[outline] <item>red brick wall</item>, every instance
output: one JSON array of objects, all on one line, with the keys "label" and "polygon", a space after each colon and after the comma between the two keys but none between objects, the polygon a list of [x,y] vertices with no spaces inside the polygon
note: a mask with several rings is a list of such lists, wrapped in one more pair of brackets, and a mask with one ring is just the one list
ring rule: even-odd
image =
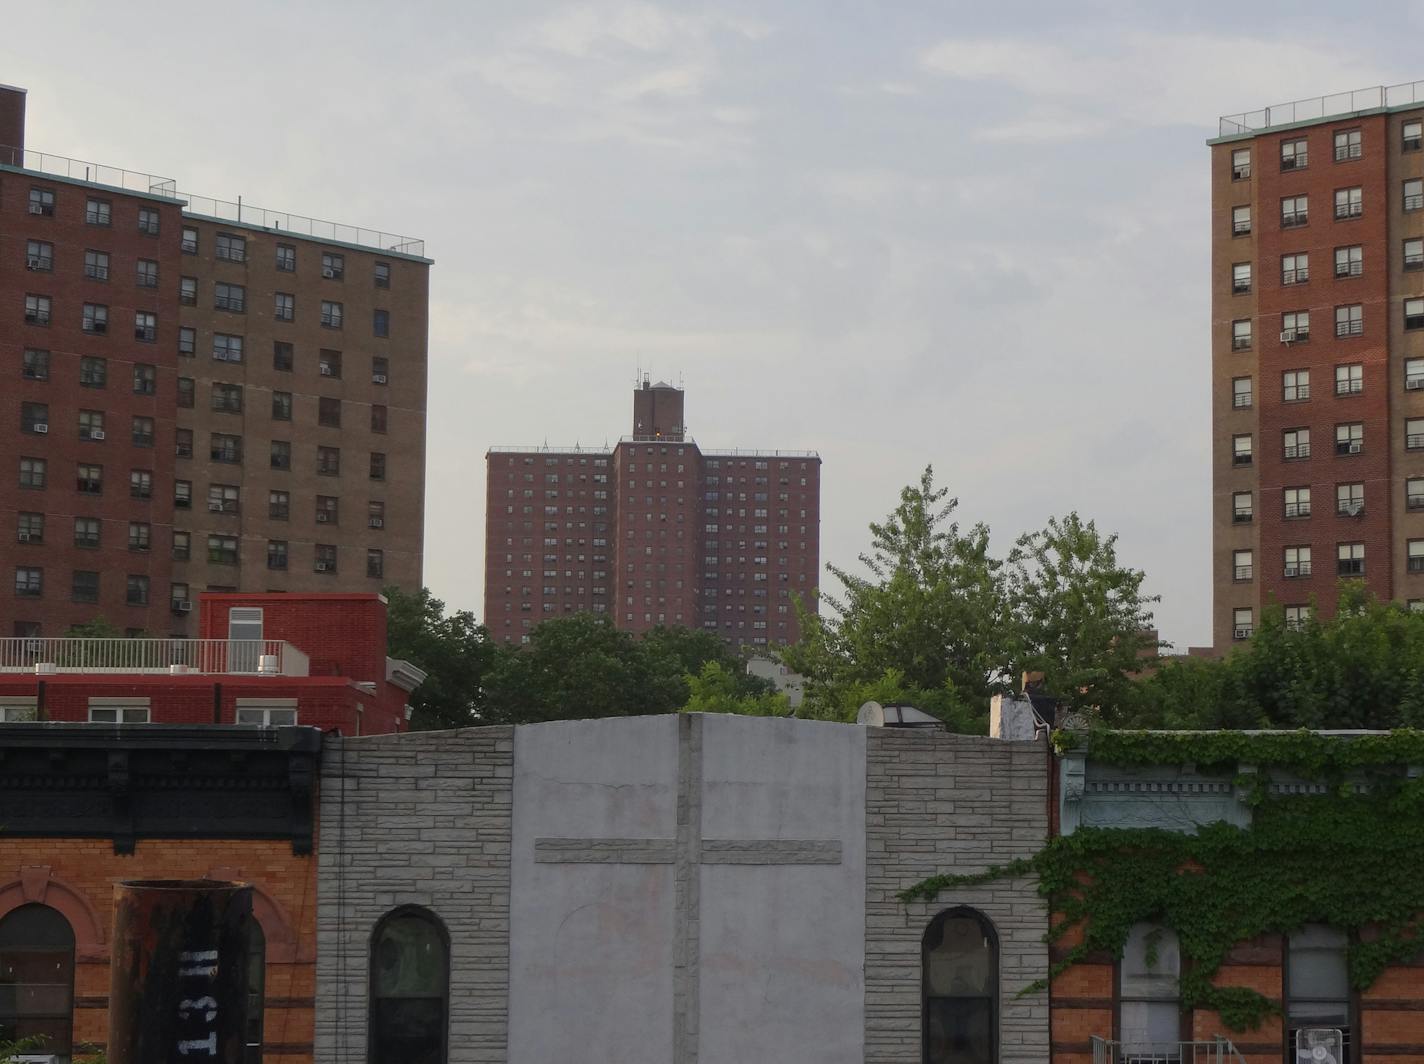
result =
[{"label": "red brick wall", "polygon": [[387,636],[386,603],[378,594],[293,594],[279,595],[203,593],[199,598],[199,638],[226,639],[230,607],[260,607],[263,611],[263,638],[289,642],[308,656],[312,675],[343,676],[353,680],[384,683]]}]

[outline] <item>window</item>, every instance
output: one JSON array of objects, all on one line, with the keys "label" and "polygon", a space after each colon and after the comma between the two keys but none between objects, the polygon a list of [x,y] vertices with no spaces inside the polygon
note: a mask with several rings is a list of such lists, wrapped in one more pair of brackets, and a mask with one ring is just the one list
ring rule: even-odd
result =
[{"label": "window", "polygon": [[160,215],[156,209],[140,207],[138,213],[138,232],[148,235],[158,235],[160,231]]},{"label": "window", "polygon": [[1311,453],[1310,436],[1309,428],[1298,428],[1283,431],[1283,457],[1287,460],[1295,460],[1309,458]]},{"label": "window", "polygon": [[1288,487],[1283,490],[1284,514],[1285,518],[1304,518],[1311,516],[1311,489],[1307,487]]},{"label": "window", "polygon": [[267,546],[267,569],[272,570],[286,570],[288,566],[288,545],[287,541],[269,540]]},{"label": "window", "polygon": [[294,364],[294,349],[291,343],[276,341],[273,346],[273,370],[289,372],[293,370]]},{"label": "window", "polygon": [[226,463],[241,463],[243,449],[241,436],[221,433],[212,433],[210,439],[210,459],[215,462]]},{"label": "window", "polygon": [[51,318],[51,299],[47,296],[26,294],[25,299],[25,323],[34,325],[49,326]]},{"label": "window", "polygon": [[45,1052],[67,1061],[72,1051],[73,996],[75,968],[75,936],[67,919],[56,909],[37,903],[22,904],[0,919],[0,972],[4,972],[8,990],[0,1006],[0,1027],[7,1039],[42,1039]]},{"label": "window", "polygon": [[1424,328],[1424,299],[1418,298],[1404,300],[1404,329],[1409,330]]},{"label": "window", "polygon": [[53,244],[48,242],[31,240],[27,242],[26,255],[26,268],[33,271],[51,271],[53,267]]},{"label": "window", "polygon": [[21,403],[21,426],[23,431],[33,434],[42,435],[48,432],[49,413],[47,404],[33,403]]},{"label": "window", "polygon": [[155,424],[154,418],[143,416],[134,416],[131,420],[131,440],[134,445],[144,447],[150,447],[154,446]]},{"label": "window", "polygon": [[126,603],[130,605],[147,605],[149,600],[149,589],[150,581],[148,575],[128,575],[126,579]]},{"label": "window", "polygon": [[1336,190],[1334,194],[1334,215],[1337,220],[1357,217],[1361,215],[1363,210],[1362,193],[1362,188],[1357,187]]},{"label": "window", "polygon": [[[368,549],[366,553],[366,574],[368,578],[383,578],[384,572],[384,558],[383,551],[379,549]],[[1424,556],[1420,557],[1420,563],[1424,566]],[[1420,541],[1420,545],[1424,547],[1424,541]]]},{"label": "window", "polygon": [[175,457],[184,458],[191,458],[193,454],[193,429],[175,429]]},{"label": "window", "polygon": [[291,470],[291,445],[289,441],[281,441],[273,440],[270,445],[270,467],[279,470]]},{"label": "window", "polygon": [[335,524],[339,523],[339,501],[337,497],[317,495],[315,499],[315,519],[317,523]]},{"label": "window", "polygon": [[335,476],[340,474],[340,452],[339,448],[321,446],[317,447],[317,474]]},{"label": "window", "polygon": [[370,413],[370,430],[374,433],[383,434],[387,432],[387,407],[383,405],[372,405]]},{"label": "window", "polygon": [[1232,385],[1232,406],[1238,409],[1252,407],[1252,379],[1248,377],[1233,378]]},{"label": "window", "polygon": [[139,698],[119,700],[94,697],[89,699],[88,712],[88,722],[93,723],[120,724],[146,724],[150,722],[150,711],[149,698]]},{"label": "window", "polygon": [[[85,303],[82,309],[82,327],[85,332],[96,334],[106,334],[108,321],[108,307],[104,305]],[[43,308],[43,319],[39,324],[48,324],[49,318],[49,301],[46,297]]]},{"label": "window", "polygon": [[177,407],[182,408],[193,408],[195,404],[195,382],[193,378],[185,377],[178,377],[177,382]]},{"label": "window", "polygon": [[296,249],[293,245],[277,244],[276,249],[275,267],[278,272],[296,272]]},{"label": "window", "polygon": [[17,518],[17,538],[20,543],[38,544],[43,543],[45,517],[40,513],[20,512]]},{"label": "window", "polygon": [[1139,1055],[1157,1059],[1159,1055],[1175,1059],[1181,1037],[1181,1016],[1178,985],[1180,970],[1180,950],[1176,933],[1168,928],[1148,923],[1139,923],[1130,928],[1118,969],[1118,995],[1119,1037],[1125,1059],[1138,1059]]},{"label": "window", "polygon": [[1405,373],[1404,382],[1406,390],[1415,390],[1424,389],[1424,358],[1406,358],[1404,362],[1404,369]]},{"label": "window", "polygon": [[86,278],[101,281],[107,281],[109,277],[110,259],[109,253],[91,250],[86,250],[84,254],[84,274]]},{"label": "window", "polygon": [[389,378],[389,370],[388,359],[385,357],[373,357],[372,362],[372,383],[378,385],[384,386],[388,384]]},{"label": "window", "polygon": [[1251,550],[1235,550],[1233,554],[1232,572],[1234,580],[1239,582],[1250,581],[1253,576],[1253,555]]},{"label": "window", "polygon": [[1284,197],[1281,202],[1281,227],[1288,228],[1303,226],[1308,223],[1308,196]]},{"label": "window", "polygon": [[106,386],[107,378],[107,363],[105,359],[94,357],[81,357],[80,362],[79,382],[82,387],[102,388]]},{"label": "window", "polygon": [[1363,269],[1363,248],[1357,245],[1336,248],[1334,254],[1334,272],[1336,278],[1358,277],[1362,275]]},{"label": "window", "polygon": [[216,238],[215,257],[218,259],[236,262],[243,262],[246,258],[246,243],[245,238],[227,233],[219,233]]},{"label": "window", "polygon": [[199,246],[199,234],[196,228],[184,226],[182,230],[180,247],[183,254],[197,254]]},{"label": "window", "polygon": [[1365,545],[1361,543],[1342,543],[1337,545],[1337,574],[1344,576],[1364,575],[1365,567]]},{"label": "window", "polygon": [[158,262],[139,258],[136,262],[136,286],[146,288],[158,288]]},{"label": "window", "polygon": [[217,382],[213,382],[211,392],[211,410],[232,413],[240,413],[242,409],[243,390],[241,385]]},{"label": "window", "polygon": [[136,340],[147,342],[152,342],[156,341],[157,323],[157,315],[153,313],[140,311],[135,313],[134,335]]},{"label": "window", "polygon": [[958,907],[939,914],[927,927],[922,943],[922,1022],[923,1058],[926,1064],[992,1064],[997,1060],[998,1006],[998,937],[992,925],[978,911]]},{"label": "window", "polygon": [[133,381],[133,390],[134,394],[151,395],[156,393],[156,367],[150,364],[136,363],[133,367],[132,375]]},{"label": "window", "polygon": [[112,205],[107,201],[94,198],[89,198],[86,205],[85,220],[88,225],[109,226],[111,223]]},{"label": "window", "polygon": [[1249,608],[1234,608],[1233,613],[1233,639],[1238,640],[1249,639],[1253,632],[1253,610]]},{"label": "window", "polygon": [[1232,517],[1233,523],[1250,523],[1253,519],[1253,498],[1251,492],[1235,492],[1232,497],[1233,512]]},{"label": "window", "polygon": [[1309,269],[1308,254],[1300,253],[1282,256],[1281,262],[1281,285],[1290,285],[1304,283],[1309,280]]},{"label": "window", "polygon": [[1251,292],[1251,263],[1237,263],[1232,266],[1232,294],[1242,294]]},{"label": "window", "polygon": [[287,491],[269,491],[269,519],[282,520],[289,520],[290,504],[290,497]]},{"label": "window", "polygon": [[276,292],[274,296],[274,319],[281,321],[293,321],[295,312],[295,296],[289,293]]},{"label": "window", "polygon": [[314,571],[318,573],[335,573],[337,569],[337,546],[327,544],[316,544],[314,550]]},{"label": "window", "polygon": [[1283,392],[1283,401],[1291,402],[1307,400],[1310,396],[1310,379],[1308,370],[1292,370],[1283,372],[1282,376]]},{"label": "window", "polygon": [[390,264],[382,262],[376,262],[374,265],[374,284],[376,288],[381,288],[386,289],[390,288]]},{"label": "window", "polygon": [[321,324],[325,327],[337,329],[342,328],[343,316],[343,304],[339,302],[321,301]]},{"label": "window", "polygon": [[50,357],[50,352],[46,350],[32,349],[26,348],[23,353],[22,362],[22,378],[31,380],[42,381],[49,379]]},{"label": "window", "polygon": [[102,494],[102,466],[87,464],[77,464],[76,469],[76,489],[79,493],[90,494]]},{"label": "window", "polygon": [[1364,512],[1365,506],[1365,487],[1363,483],[1346,483],[1337,485],[1337,514],[1344,516],[1358,516]]},{"label": "window", "polygon": [[1424,540],[1416,539],[1407,540],[1407,571],[1413,574],[1424,573]]},{"label": "window", "polygon": [[319,397],[318,421],[320,426],[340,428],[341,424],[341,402],[339,398],[329,397]]},{"label": "window", "polygon": [[72,574],[71,591],[71,600],[80,603],[91,603],[98,602],[100,574],[96,571],[74,570]]},{"label": "window", "polygon": [[32,187],[29,191],[28,202],[29,213],[33,215],[51,217],[55,215],[55,193],[50,190]]},{"label": "window", "polygon": [[1311,576],[1311,548],[1307,546],[1291,546],[1283,549],[1283,577],[1292,579]]},{"label": "window", "polygon": [[1403,240],[1403,269],[1407,271],[1424,269],[1424,239],[1415,238]]},{"label": "window", "polygon": [[1232,151],[1232,180],[1245,180],[1251,176],[1251,156],[1250,149],[1237,149]]},{"label": "window", "polygon": [[277,700],[239,699],[236,709],[236,724],[243,725],[269,727],[292,726],[297,723],[297,708],[293,700]]},{"label": "window", "polygon": [[1405,440],[1406,448],[1410,450],[1424,449],[1424,418],[1408,418],[1405,423]]},{"label": "window", "polygon": [[1335,308],[1336,336],[1341,337],[1359,336],[1363,334],[1363,314],[1362,305],[1353,305],[1339,306]]},{"label": "window", "polygon": [[1239,319],[1232,322],[1232,350],[1236,351],[1249,350],[1252,345],[1252,323],[1250,319]]},{"label": "window", "polygon": [[216,564],[227,564],[236,565],[238,561],[238,542],[237,537],[229,535],[209,535],[207,540],[208,548],[208,562]]},{"label": "window", "polygon": [[196,329],[192,327],[179,327],[178,355],[194,356],[196,348]]},{"label": "window", "polygon": [[1284,609],[1284,621],[1286,629],[1290,631],[1298,631],[1304,629],[1309,622],[1311,614],[1311,608],[1307,605],[1286,605]]},{"label": "window", "polygon": [[197,278],[184,276],[180,278],[179,299],[181,305],[193,306],[197,305]]},{"label": "window", "polygon": [[214,288],[214,305],[216,309],[234,312],[245,312],[245,287],[240,285],[216,282]]},{"label": "window", "polygon": [[344,255],[335,253],[323,253],[321,258],[322,270],[323,279],[343,280],[344,276]]},{"label": "window", "polygon": [[208,511],[214,513],[239,513],[240,499],[240,488],[235,485],[213,484],[209,486],[208,499]]},{"label": "window", "polygon": [[1363,390],[1363,364],[1348,364],[1335,366],[1335,395],[1340,396],[1360,394]]},{"label": "window", "polygon": [[172,534],[172,557],[176,560],[188,560],[191,555],[191,532],[175,530]]},{"label": "window", "polygon": [[369,466],[369,479],[377,481],[384,481],[386,477],[386,454],[382,452],[371,452]]},{"label": "window", "polygon": [[1362,134],[1359,129],[1339,131],[1334,133],[1334,157],[1336,162],[1352,160],[1360,158],[1362,153]]},{"label": "window", "polygon": [[1284,312],[1282,316],[1282,329],[1280,340],[1285,343],[1304,342],[1308,340],[1310,335],[1310,324],[1309,311]]},{"label": "window", "polygon": [[42,597],[43,589],[43,570],[38,567],[25,566],[15,568],[15,594],[20,597]]},{"label": "window", "polygon": [[1308,163],[1308,149],[1307,142],[1304,138],[1288,141],[1283,141],[1281,145],[1281,170],[1293,170],[1305,168]]},{"label": "window", "polygon": [[1296,1031],[1302,1028],[1338,1028],[1344,1033],[1346,1047],[1351,1043],[1351,1017],[1347,959],[1348,944],[1344,932],[1322,925],[1307,925],[1289,936],[1285,977],[1287,1043],[1294,1049]]},{"label": "window", "polygon": [[1405,483],[1406,507],[1410,510],[1424,510],[1424,477],[1408,478]]},{"label": "window", "polygon": [[[368,504],[368,527],[372,529],[380,529],[384,527],[385,504],[381,501],[370,501]],[[1424,486],[1420,488],[1424,491]]]},{"label": "window", "polygon": [[[185,480],[176,480],[174,487],[174,508],[188,509],[192,507],[192,482]],[[133,493],[134,487],[131,481],[131,494]],[[151,493],[151,486],[148,491]]]},{"label": "window", "polygon": [[292,393],[274,391],[272,395],[272,420],[288,421],[292,420],[292,410],[293,398]]},{"label": "window", "polygon": [[1410,179],[1403,182],[1403,208],[1406,212],[1424,209],[1424,179]]},{"label": "window", "polygon": [[[135,469],[130,472],[130,497],[138,499],[150,499],[152,494],[152,471]],[[191,499],[191,483],[184,481],[176,481],[175,486],[175,505],[187,505],[179,501],[183,496],[181,488],[185,487],[189,490],[187,497]]]},{"label": "window", "polygon": [[39,458],[21,457],[19,464],[19,484],[20,488],[42,489],[46,486],[47,472],[47,460]]},{"label": "window", "polygon": [[1352,455],[1361,453],[1363,449],[1363,423],[1344,423],[1336,425],[1335,431],[1336,455]]},{"label": "window", "polygon": [[1419,150],[1424,142],[1424,124],[1419,121],[1410,121],[1402,124],[1401,131],[1401,150],[1406,152]]},{"label": "window", "polygon": [[215,333],[213,340],[212,356],[215,361],[241,362],[243,355],[243,337],[229,334]]},{"label": "window", "polygon": [[340,351],[322,349],[319,354],[319,371],[322,376],[340,380],[342,373],[342,357]]}]

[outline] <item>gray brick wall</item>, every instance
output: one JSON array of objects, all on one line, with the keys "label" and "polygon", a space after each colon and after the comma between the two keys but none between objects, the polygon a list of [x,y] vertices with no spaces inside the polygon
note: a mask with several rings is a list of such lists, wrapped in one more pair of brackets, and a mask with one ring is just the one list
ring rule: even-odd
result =
[{"label": "gray brick wall", "polygon": [[869,1064],[907,1064],[921,1059],[921,939],[935,914],[961,904],[978,909],[995,925],[1000,941],[1000,1064],[1041,1064],[1049,1058],[1047,993],[1016,997],[1020,989],[1047,972],[1047,911],[1030,879],[1005,880],[947,892],[931,903],[902,903],[895,894],[936,872],[971,873],[1037,852],[1047,839],[1047,755],[1043,742],[1014,742],[912,730],[870,728],[867,749],[867,872],[865,1060]]},{"label": "gray brick wall", "polygon": [[503,1064],[507,1057],[508,951],[513,733],[509,727],[329,740],[324,749],[320,823],[317,993],[315,1064],[364,1064],[366,1057],[369,934],[383,914],[402,904],[420,904],[444,921],[451,939],[450,1064]]}]

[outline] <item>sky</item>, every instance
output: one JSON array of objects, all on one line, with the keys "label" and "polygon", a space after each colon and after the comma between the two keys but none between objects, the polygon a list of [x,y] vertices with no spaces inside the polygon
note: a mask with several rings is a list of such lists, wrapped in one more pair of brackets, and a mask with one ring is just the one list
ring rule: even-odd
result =
[{"label": "sky", "polygon": [[823,457],[821,558],[854,569],[869,532],[927,464],[959,500],[960,522],[989,524],[995,551],[1072,509],[1119,536],[1119,558],[1146,571],[1162,636],[1179,647],[1210,642],[1209,149],[1218,116],[1324,93],[1424,78],[1417,48],[1424,4],[1289,3],[932,3],[915,0],[659,3],[636,0],[183,4],[151,0],[121,17],[111,3],[0,1],[27,29],[0,44],[0,82],[28,87],[28,147],[173,177],[184,191],[424,238],[432,266],[425,582],[451,607],[482,611],[484,452],[493,445],[602,444],[628,431],[636,371],[685,384],[688,428],[703,446],[814,449]]}]

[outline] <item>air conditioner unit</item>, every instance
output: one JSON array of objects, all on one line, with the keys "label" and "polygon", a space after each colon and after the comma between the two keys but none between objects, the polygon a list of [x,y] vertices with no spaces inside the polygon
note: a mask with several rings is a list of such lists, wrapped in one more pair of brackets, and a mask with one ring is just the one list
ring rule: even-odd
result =
[{"label": "air conditioner unit", "polygon": [[27,258],[27,269],[32,271],[42,269],[42,259],[35,257]]},{"label": "air conditioner unit", "polygon": [[37,203],[29,203],[29,213],[33,215],[43,215],[45,212],[44,205]]},{"label": "air conditioner unit", "polygon": [[1338,1029],[1303,1028],[1296,1032],[1296,1061],[1300,1064],[1341,1064],[1344,1058],[1344,1033]]},{"label": "air conditioner unit", "polygon": [[48,426],[46,423],[37,423],[32,426],[31,431],[37,434],[47,434]]},{"label": "air conditioner unit", "polygon": [[333,376],[333,370],[331,366],[327,365],[322,365],[320,368],[320,372],[322,376]]},{"label": "air conditioner unit", "polygon": [[96,441],[103,441],[107,438],[104,430],[96,430],[98,429],[90,431],[89,439]]},{"label": "air conditioner unit", "polygon": [[1292,343],[1296,338],[1296,334],[1295,330],[1283,330],[1279,335],[1280,342],[1285,343]]},{"label": "air conditioner unit", "polygon": [[372,382],[376,384],[383,385],[387,384],[387,375],[383,374],[373,374],[372,378]]},{"label": "air conditioner unit", "polygon": [[1297,565],[1286,565],[1284,568],[1284,577],[1295,577],[1299,575],[1300,571]]},{"label": "air conditioner unit", "polygon": [[329,523],[330,519],[329,513],[322,511],[317,511],[316,518],[317,523]]},{"label": "air conditioner unit", "polygon": [[220,502],[209,502],[208,506],[209,512],[222,512],[223,508],[223,504]]},{"label": "air conditioner unit", "polygon": [[188,613],[192,611],[193,604],[190,600],[182,599],[176,599],[172,601],[172,608],[174,612],[181,613]]},{"label": "air conditioner unit", "polygon": [[1361,453],[1363,447],[1362,442],[1356,441],[1351,441],[1349,444],[1349,454],[1356,454]]},{"label": "air conditioner unit", "polygon": [[325,572],[330,571],[331,567],[329,563],[319,562],[315,564],[315,572]]},{"label": "air conditioner unit", "polygon": [[383,518],[378,516],[373,516],[368,519],[368,527],[373,528],[383,528]]},{"label": "air conditioner unit", "polygon": [[18,532],[18,540],[23,543],[31,541],[31,532],[22,530]]},{"label": "air conditioner unit", "polygon": [[1360,516],[1364,511],[1364,504],[1361,502],[1351,502],[1342,507],[1342,512],[1350,516]]},{"label": "air conditioner unit", "polygon": [[323,278],[332,279],[336,277],[336,271],[332,268],[323,266],[322,273]]}]

